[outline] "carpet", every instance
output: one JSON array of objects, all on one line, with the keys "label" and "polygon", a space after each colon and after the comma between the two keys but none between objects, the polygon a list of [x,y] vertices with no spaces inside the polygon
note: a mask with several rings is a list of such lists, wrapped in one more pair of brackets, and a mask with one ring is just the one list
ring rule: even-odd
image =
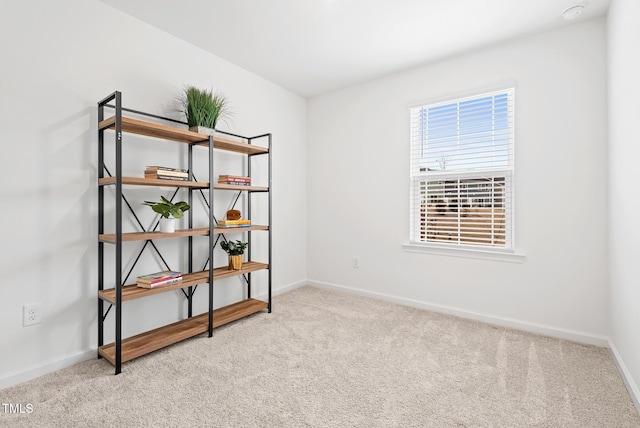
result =
[{"label": "carpet", "polygon": [[1,427],[409,427],[640,427],[640,418],[607,349],[499,327],[368,298],[305,286],[274,297],[272,314],[259,313],[215,330],[212,338],[202,335],[123,364],[123,372],[115,377],[112,366],[104,360],[93,359],[0,391],[1,402],[33,406],[31,413],[13,414],[0,412]]}]

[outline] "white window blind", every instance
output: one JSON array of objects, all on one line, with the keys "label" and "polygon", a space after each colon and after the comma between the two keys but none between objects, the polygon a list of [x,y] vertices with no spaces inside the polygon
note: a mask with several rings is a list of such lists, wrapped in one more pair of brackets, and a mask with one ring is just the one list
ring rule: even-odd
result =
[{"label": "white window blind", "polygon": [[411,180],[410,241],[414,243],[434,243],[511,249],[513,245],[513,188],[514,156],[514,89],[510,88],[480,95],[410,108],[411,126],[411,143],[410,176]]}]

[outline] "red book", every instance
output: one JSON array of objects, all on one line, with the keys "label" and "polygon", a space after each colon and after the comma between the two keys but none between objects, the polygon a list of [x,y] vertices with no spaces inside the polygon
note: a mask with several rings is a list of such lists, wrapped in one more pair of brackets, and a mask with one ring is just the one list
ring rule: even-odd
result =
[{"label": "red book", "polygon": [[166,286],[177,282],[181,282],[183,277],[179,276],[177,277],[176,277],[165,280],[152,283],[137,283],[137,286],[143,288],[157,288]]}]

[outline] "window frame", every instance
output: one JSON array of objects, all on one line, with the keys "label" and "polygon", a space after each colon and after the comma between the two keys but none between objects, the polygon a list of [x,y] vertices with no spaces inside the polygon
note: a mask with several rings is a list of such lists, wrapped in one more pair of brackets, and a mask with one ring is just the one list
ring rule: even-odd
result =
[{"label": "window frame", "polygon": [[[515,174],[516,170],[515,159],[515,99],[516,85],[511,81],[500,85],[454,96],[443,97],[439,99],[418,103],[408,106],[409,116],[409,181],[410,198],[409,205],[409,241],[403,244],[404,250],[412,252],[433,253],[445,255],[456,255],[475,258],[485,258],[497,260],[522,262],[525,255],[516,253],[515,218]],[[501,94],[507,94],[508,100],[508,152],[509,156],[507,167],[500,168],[490,171],[472,168],[464,170],[443,173],[438,171],[431,173],[415,174],[416,162],[421,160],[414,155],[415,141],[412,134],[416,127],[415,120],[421,120],[419,115],[414,116],[413,112],[417,109],[458,104],[468,101]],[[505,246],[478,244],[432,240],[421,241],[420,233],[427,228],[420,225],[420,202],[415,199],[422,192],[415,187],[427,181],[441,179],[446,176],[457,181],[460,188],[467,184],[459,181],[468,178],[477,178],[490,176],[497,177],[504,177],[505,183],[509,182],[509,196],[510,204],[508,212],[505,212],[505,230],[509,230],[509,237],[505,237]],[[423,131],[418,138],[422,139],[426,138]]]}]

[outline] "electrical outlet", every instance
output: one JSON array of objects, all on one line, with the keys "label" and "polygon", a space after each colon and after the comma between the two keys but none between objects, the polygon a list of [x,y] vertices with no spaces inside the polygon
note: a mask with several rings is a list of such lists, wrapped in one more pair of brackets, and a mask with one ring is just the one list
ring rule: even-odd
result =
[{"label": "electrical outlet", "polygon": [[34,303],[32,304],[27,304],[23,306],[23,326],[28,326],[41,323],[42,319],[42,303]]},{"label": "electrical outlet", "polygon": [[352,267],[355,268],[359,268],[360,261],[359,258],[354,256],[352,262]]}]

